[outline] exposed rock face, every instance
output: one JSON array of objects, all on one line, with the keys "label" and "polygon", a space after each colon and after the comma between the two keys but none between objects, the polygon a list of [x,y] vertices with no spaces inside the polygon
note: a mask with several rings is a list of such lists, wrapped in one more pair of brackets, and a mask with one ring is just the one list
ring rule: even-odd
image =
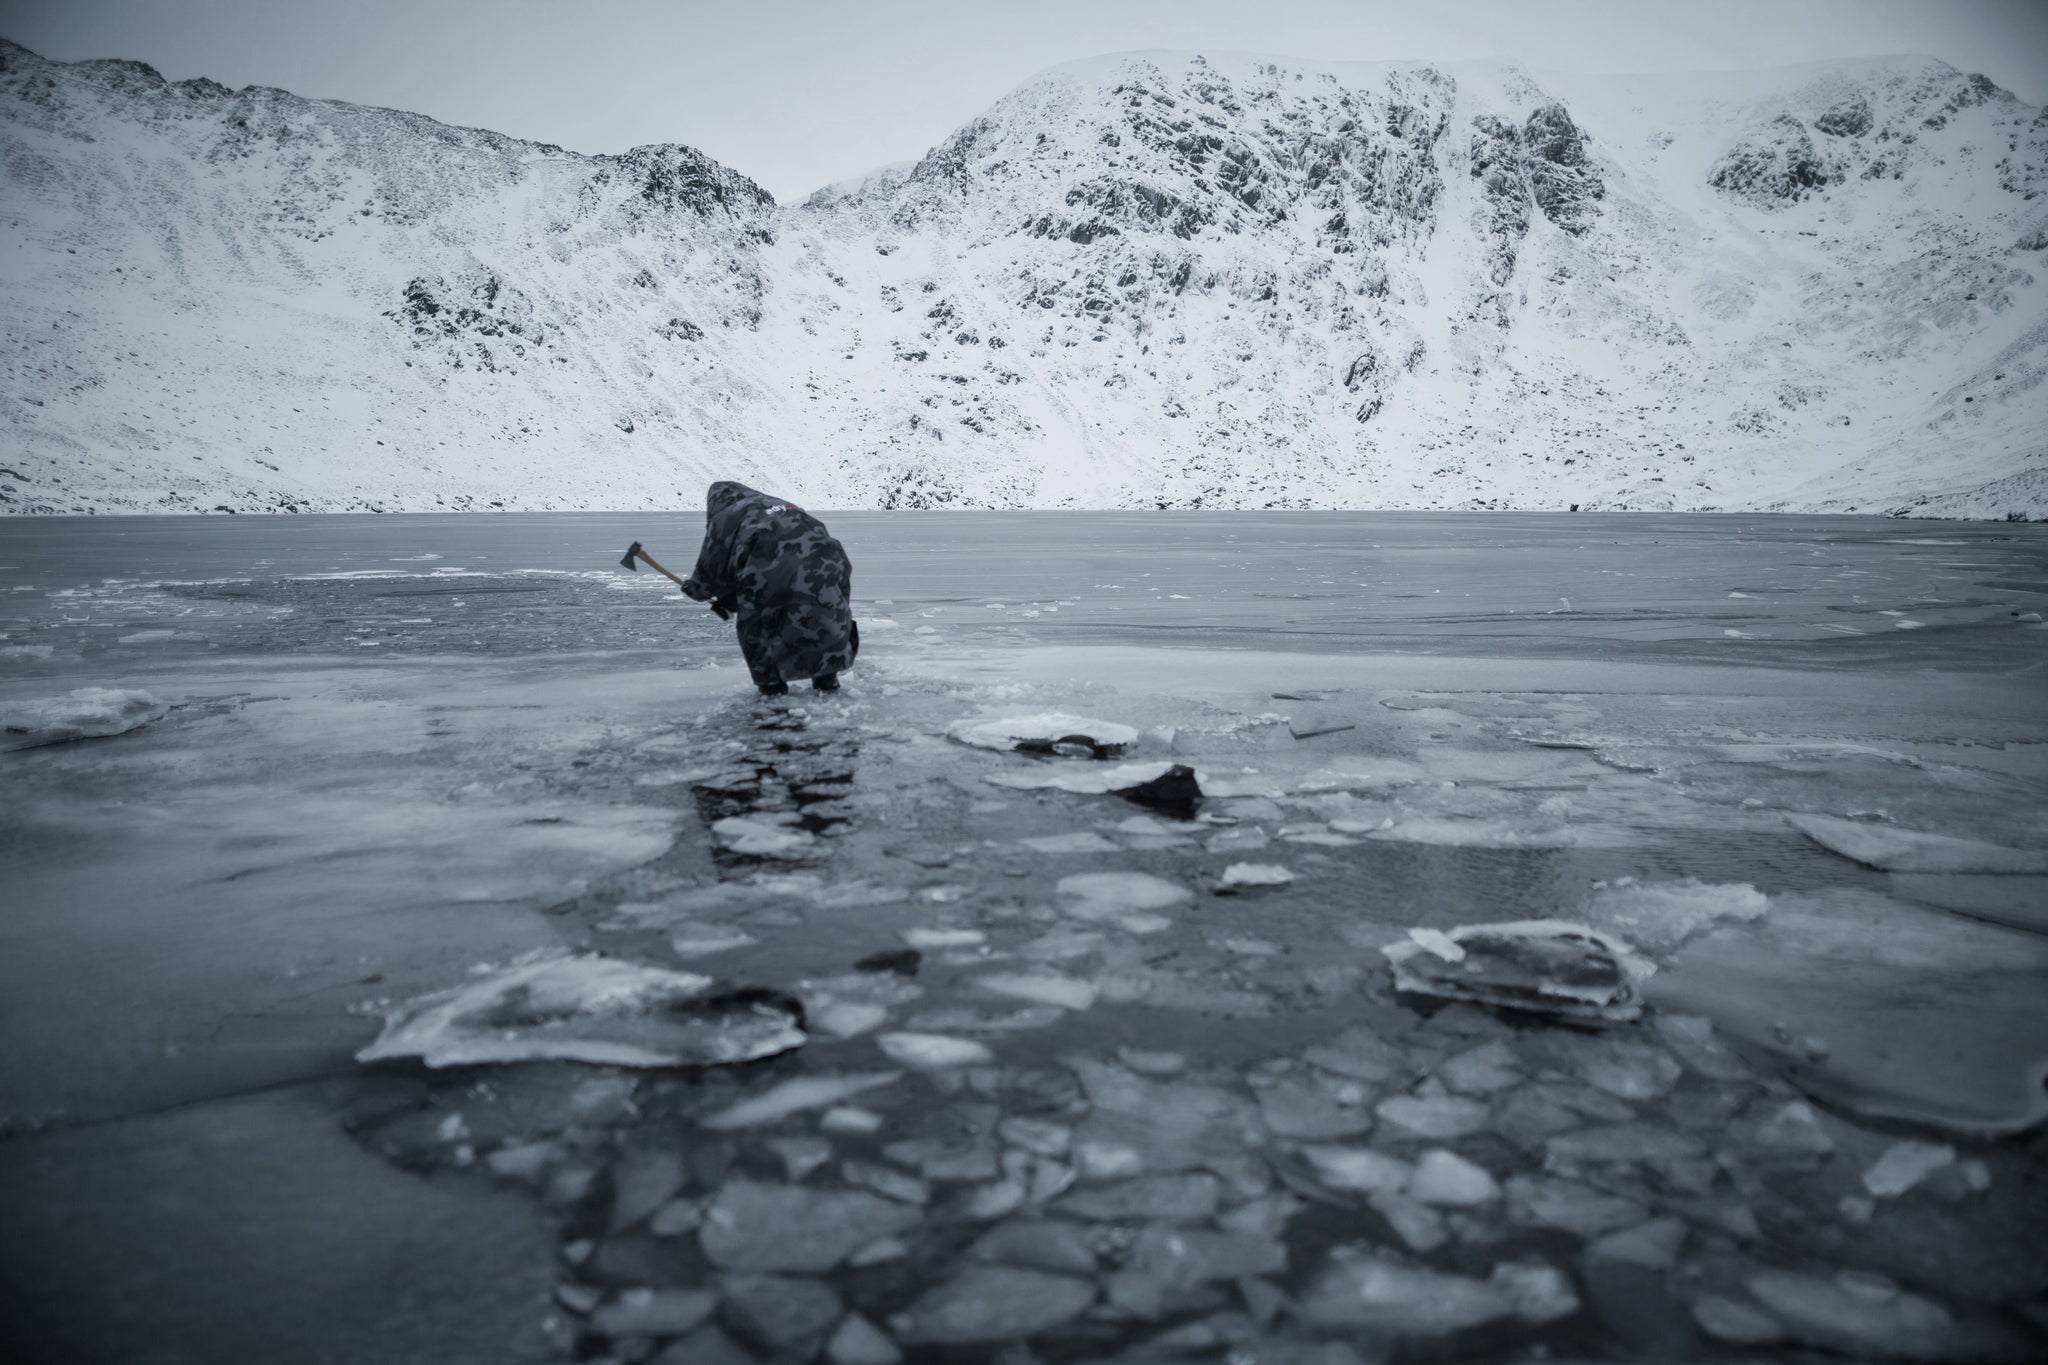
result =
[{"label": "exposed rock face", "polygon": [[676,506],[722,477],[837,506],[1300,506],[1961,507],[1978,494],[2034,507],[2048,343],[2017,322],[2044,310],[2032,261],[2048,235],[2048,121],[1982,80],[1918,58],[1841,64],[1741,99],[1667,81],[1543,80],[1504,66],[1343,65],[1169,53],[1094,59],[1037,76],[922,156],[781,206],[747,177],[681,145],[590,157],[402,113],[162,77],[137,62],[58,63],[0,44],[0,154],[16,268],[0,286],[0,417],[13,441],[0,511]]},{"label": "exposed rock face", "polygon": [[1548,220],[1575,236],[1585,231],[1606,189],[1598,170],[1586,153],[1586,138],[1561,104],[1549,104],[1531,113],[1522,133],[1532,194]]},{"label": "exposed rock face", "polygon": [[1855,137],[1868,132],[1872,123],[1872,113],[1867,97],[1858,96],[1833,104],[1815,122],[1815,126],[1820,132],[1836,137]]},{"label": "exposed rock face", "polygon": [[1805,125],[1790,114],[1780,114],[1759,132],[1733,146],[1712,169],[1708,180],[1714,187],[1763,209],[1773,209],[1792,204],[1843,178],[1816,149]]}]

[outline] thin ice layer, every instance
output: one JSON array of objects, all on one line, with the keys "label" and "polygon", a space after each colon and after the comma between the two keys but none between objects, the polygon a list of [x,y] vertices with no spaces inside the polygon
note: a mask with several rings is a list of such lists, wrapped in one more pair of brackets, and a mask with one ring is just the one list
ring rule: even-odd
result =
[{"label": "thin ice layer", "polygon": [[754,996],[709,997],[711,978],[592,956],[551,955],[529,958],[484,974],[469,983],[420,996],[389,1011],[381,1037],[356,1055],[363,1062],[416,1056],[432,1067],[554,1059],[640,1067],[723,1064],[770,1056],[800,1046],[806,1040],[794,1010]]},{"label": "thin ice layer", "polygon": [[0,749],[28,748],[86,738],[112,736],[130,731],[161,718],[171,708],[148,691],[89,687],[72,690],[66,696],[15,702],[0,710]]},{"label": "thin ice layer", "polygon": [[1795,814],[1787,817],[1793,826],[1830,851],[1880,870],[1899,873],[1951,873],[2030,874],[2048,873],[2048,852],[2016,849],[1974,840],[1811,814]]}]

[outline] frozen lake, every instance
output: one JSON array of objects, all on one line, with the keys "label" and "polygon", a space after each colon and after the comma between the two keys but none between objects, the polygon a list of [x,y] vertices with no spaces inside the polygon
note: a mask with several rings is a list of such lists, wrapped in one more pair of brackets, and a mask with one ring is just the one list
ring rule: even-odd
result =
[{"label": "frozen lake", "polygon": [[[616,566],[631,540],[684,574],[701,519],[623,515],[0,520],[0,1021],[0,1190],[17,1228],[0,1260],[37,1359],[279,1359],[279,1343],[316,1336],[334,1360],[719,1359],[974,1359],[1027,1337],[1043,1358],[1353,1360],[1405,1348],[1442,1358],[1708,1359],[1729,1348],[2019,1360],[2042,1351],[2048,1112],[2048,527],[1845,518],[1418,514],[827,514],[852,557],[864,652],[840,694],[757,701],[728,627],[657,575]],[[759,991],[752,1010],[801,1043],[766,1060],[685,1070],[537,1060],[435,1069],[354,1060],[400,1003],[526,956],[588,974],[589,956]],[[1648,965],[1641,1016],[1602,1027],[1397,992],[1384,948],[1478,924],[1555,918],[1612,935]],[[450,1056],[594,1032],[644,1048],[670,1036],[632,1013],[545,1023],[503,1001],[484,1020],[434,1025]],[[1110,762],[974,747],[949,729],[1054,712],[1130,743]],[[1205,795],[1195,812],[1089,793],[1117,763],[1191,768]],[[70,712],[146,721],[119,735],[53,743]]]}]

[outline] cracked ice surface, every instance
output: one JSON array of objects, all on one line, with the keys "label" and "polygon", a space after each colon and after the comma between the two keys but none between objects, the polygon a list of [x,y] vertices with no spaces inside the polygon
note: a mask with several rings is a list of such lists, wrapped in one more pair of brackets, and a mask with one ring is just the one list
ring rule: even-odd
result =
[{"label": "cracked ice surface", "polygon": [[[2048,800],[2048,721],[2030,676],[2044,541],[2033,527],[1963,528],[1969,554],[1855,520],[1270,517],[833,518],[857,565],[869,644],[840,694],[754,700],[726,627],[649,578],[577,569],[650,530],[614,517],[263,523],[160,523],[125,582],[96,581],[100,528],[0,524],[5,563],[37,565],[0,628],[0,701],[34,702],[90,685],[149,692],[169,709],[132,733],[10,754],[7,1104],[61,1153],[66,1124],[315,1076],[372,1039],[378,1016],[445,1021],[522,1059],[434,1072],[383,1060],[307,1111],[375,1155],[476,1199],[524,1200],[560,1240],[546,1350],[596,1360],[991,1359],[1020,1339],[1040,1358],[1378,1359],[1409,1346],[1446,1358],[1710,1359],[1741,1348],[1997,1361],[2039,1355],[2040,1139],[2000,1141],[2043,1117],[2039,847]],[[537,950],[592,977],[690,982],[793,1044],[750,1065],[632,1068],[540,1058],[531,1029],[643,1036],[690,1017],[471,972]],[[1559,1021],[1486,992],[1399,992],[1385,948],[1427,955],[1430,977],[1542,971],[1545,952],[1490,952],[1474,928],[1535,922],[1608,937],[1653,963],[1634,1018]],[[1191,821],[1140,814],[1116,792],[1182,764],[1200,776]],[[318,1279],[303,1238],[260,1238],[235,1301],[265,1272]],[[1013,716],[1065,745],[962,744],[960,730]],[[1937,625],[1834,639],[1833,618],[1896,609]],[[337,1235],[385,1246],[333,1188]],[[1057,600],[1058,614],[986,613],[985,600]],[[393,568],[428,540],[453,573]],[[83,1231],[34,1240],[57,1263]]]}]

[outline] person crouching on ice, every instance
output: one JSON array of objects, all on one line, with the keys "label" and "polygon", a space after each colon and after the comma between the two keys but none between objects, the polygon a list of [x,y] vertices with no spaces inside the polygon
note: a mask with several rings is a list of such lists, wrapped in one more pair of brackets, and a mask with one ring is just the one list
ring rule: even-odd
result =
[{"label": "person crouching on ice", "polygon": [[695,569],[681,589],[694,600],[709,602],[723,620],[737,615],[737,635],[752,678],[762,695],[787,695],[790,680],[808,678],[814,690],[837,690],[839,673],[852,664],[858,652],[858,628],[850,613],[850,563],[841,545],[820,521],[795,505],[736,482],[719,481],[708,488],[706,533]]}]

